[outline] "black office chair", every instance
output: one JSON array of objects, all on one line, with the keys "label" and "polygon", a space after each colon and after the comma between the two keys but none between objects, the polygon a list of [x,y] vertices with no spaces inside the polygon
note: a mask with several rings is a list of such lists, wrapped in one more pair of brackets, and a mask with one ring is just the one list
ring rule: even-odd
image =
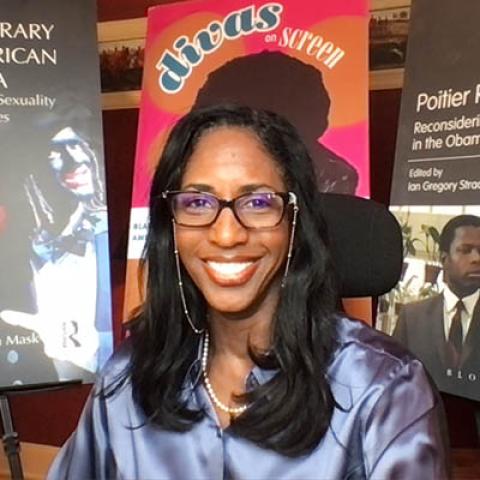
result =
[{"label": "black office chair", "polygon": [[385,206],[374,201],[348,195],[327,193],[321,195],[320,205],[327,224],[330,249],[337,274],[340,294],[341,298],[362,297],[375,297],[386,293],[396,285],[400,278],[403,259],[401,230],[398,222]]}]

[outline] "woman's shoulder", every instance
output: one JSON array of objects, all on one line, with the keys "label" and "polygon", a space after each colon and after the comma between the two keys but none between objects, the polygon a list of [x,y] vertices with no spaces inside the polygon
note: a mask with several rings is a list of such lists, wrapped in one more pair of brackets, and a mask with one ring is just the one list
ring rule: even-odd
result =
[{"label": "woman's shoulder", "polygon": [[132,348],[131,341],[127,338],[117,347],[112,355],[99,372],[99,382],[103,385],[108,385],[116,381],[118,381],[119,377],[127,377],[129,369],[132,352]]},{"label": "woman's shoulder", "polygon": [[[445,451],[445,425],[440,398],[421,362],[392,338],[360,322],[338,317],[338,348],[329,369],[330,386],[337,407],[332,418],[331,430],[340,443],[349,447],[349,452],[353,452],[365,468],[366,478],[395,478],[399,475],[403,478],[446,478]],[[410,449],[406,454],[406,444]]]},{"label": "woman's shoulder", "polygon": [[337,355],[341,352],[345,351],[354,355],[359,355],[368,354],[392,365],[412,360],[415,357],[393,337],[377,330],[368,325],[363,321],[350,318],[346,316],[338,315],[336,318],[337,324],[338,344]]},{"label": "woman's shoulder", "polygon": [[411,388],[429,388],[431,384],[423,366],[419,360],[393,338],[376,330],[360,321],[351,319],[340,315],[337,319],[338,325],[338,346],[328,372],[329,378],[336,397],[345,399],[346,403],[353,404],[360,398],[365,396],[381,394],[384,390],[396,385],[409,383]]}]

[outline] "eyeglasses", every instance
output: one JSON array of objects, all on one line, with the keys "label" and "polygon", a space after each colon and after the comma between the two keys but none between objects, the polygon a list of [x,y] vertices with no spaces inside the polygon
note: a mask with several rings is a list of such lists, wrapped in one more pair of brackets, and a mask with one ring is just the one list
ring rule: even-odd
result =
[{"label": "eyeglasses", "polygon": [[231,200],[220,199],[213,194],[196,191],[165,191],[161,196],[168,201],[175,221],[178,225],[192,227],[206,227],[212,225],[217,219],[224,208],[230,208],[238,221],[244,228],[269,228],[277,226],[281,221],[289,204],[297,208],[297,196],[292,192],[254,192],[241,195]]}]

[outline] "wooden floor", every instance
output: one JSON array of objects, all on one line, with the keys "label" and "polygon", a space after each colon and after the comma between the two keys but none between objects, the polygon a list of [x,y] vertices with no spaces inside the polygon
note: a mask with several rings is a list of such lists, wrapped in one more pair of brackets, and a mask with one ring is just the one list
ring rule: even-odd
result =
[{"label": "wooden floor", "polygon": [[[56,447],[45,445],[26,443],[21,443],[21,457],[24,476],[26,480],[41,480],[45,479],[49,467],[59,449]],[[6,458],[2,448],[0,445],[0,480],[9,479],[11,478],[7,459]]]},{"label": "wooden floor", "polygon": [[453,449],[452,453],[453,475],[454,480],[480,480],[480,449]]},{"label": "wooden floor", "polygon": [[[44,445],[26,443],[22,443],[21,454],[25,480],[44,480],[49,466],[59,449],[55,447]],[[456,480],[480,480],[480,450],[454,449],[452,454],[453,470],[453,478]],[[3,453],[3,449],[0,449],[0,480],[10,479],[8,463]],[[422,480],[439,480],[441,479],[420,479]]]}]

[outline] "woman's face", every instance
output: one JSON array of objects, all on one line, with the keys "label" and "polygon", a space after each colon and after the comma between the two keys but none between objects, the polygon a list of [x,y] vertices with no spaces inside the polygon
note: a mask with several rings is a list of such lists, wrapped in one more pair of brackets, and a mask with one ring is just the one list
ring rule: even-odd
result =
[{"label": "woman's face", "polygon": [[[182,263],[212,309],[224,313],[254,312],[267,302],[276,301],[288,247],[289,233],[288,215],[277,226],[266,229],[247,229],[239,223],[230,209],[224,208],[215,223],[208,227],[192,227],[176,226],[177,244]],[[181,184],[181,190],[196,190],[212,193],[219,198],[229,200],[248,192],[285,192],[286,187],[277,165],[253,132],[245,128],[233,127],[220,127],[203,134],[188,162]]]}]

